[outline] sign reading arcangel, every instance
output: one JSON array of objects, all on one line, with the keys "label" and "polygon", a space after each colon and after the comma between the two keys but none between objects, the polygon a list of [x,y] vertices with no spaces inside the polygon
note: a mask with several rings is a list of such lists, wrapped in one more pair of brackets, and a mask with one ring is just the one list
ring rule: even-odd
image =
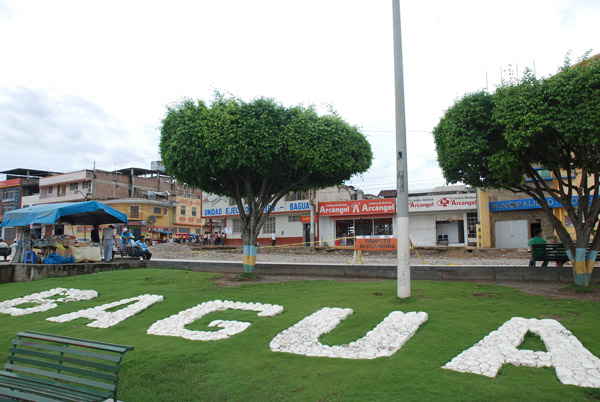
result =
[{"label": "sign reading arcangel", "polygon": [[[502,366],[506,364],[534,367],[553,367],[559,380],[564,384],[600,388],[600,360],[581,344],[575,336],[555,319],[529,319],[514,317],[471,347],[457,356],[441,368],[462,372],[495,377]],[[311,356],[352,359],[373,359],[393,355],[408,341],[429,318],[427,313],[393,311],[363,337],[345,345],[333,346],[323,345],[319,340],[320,336],[333,330],[345,319],[353,313],[352,309],[325,307],[306,317],[274,337],[270,344],[271,351]],[[283,306],[268,304],[214,300],[204,302],[167,318],[159,320],[150,326],[146,334],[179,337],[196,341],[218,341],[244,332],[252,323],[229,320],[213,320],[207,326],[222,328],[217,331],[188,330],[184,327],[208,314],[230,309],[256,311],[259,317],[273,317],[283,312]],[[57,322],[67,322],[79,318],[85,318],[93,321],[89,326],[104,328],[113,326],[163,300],[163,296],[146,294],[46,319]],[[46,311],[57,307],[58,303],[94,299],[98,293],[93,290],[58,288],[14,299],[0,302],[0,313],[17,316]],[[538,335],[545,344],[547,352],[518,349],[528,332]],[[39,305],[23,308],[17,307],[24,303]],[[121,310],[111,311],[118,305],[126,305]]]},{"label": "sign reading arcangel", "polygon": [[375,200],[342,201],[330,202],[319,202],[319,216],[325,216],[358,215],[379,214],[390,214],[395,213],[395,199],[379,199]]}]

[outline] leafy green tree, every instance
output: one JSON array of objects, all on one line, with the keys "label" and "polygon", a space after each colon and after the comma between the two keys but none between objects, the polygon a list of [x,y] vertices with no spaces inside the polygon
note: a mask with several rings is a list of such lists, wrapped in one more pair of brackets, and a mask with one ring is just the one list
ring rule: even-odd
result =
[{"label": "leafy green tree", "polygon": [[299,106],[287,108],[271,99],[262,98],[249,102],[217,94],[211,104],[200,101],[185,100],[169,109],[162,122],[160,146],[161,157],[167,171],[178,180],[207,192],[233,198],[240,212],[244,250],[244,272],[252,272],[255,264],[257,238],[264,223],[277,203],[289,192],[323,188],[342,183],[354,174],[365,172],[371,166],[372,154],[370,145],[362,133],[335,114],[319,116],[313,107],[306,108]]},{"label": "leafy green tree", "polygon": [[[477,187],[501,188],[526,193],[539,203],[556,231],[573,264],[576,284],[588,285],[600,243],[600,236],[596,231],[600,209],[600,87],[600,57],[596,56],[572,66],[567,61],[557,74],[548,78],[538,79],[528,70],[522,79],[505,83],[493,93],[479,92],[465,95],[449,108],[433,131],[439,163],[448,183],[462,182]],[[573,225],[576,237],[572,239],[564,225],[554,214],[547,201],[547,196],[562,204]],[[554,179],[549,181],[540,174],[540,168],[551,171]],[[585,251],[592,237],[590,249]]]}]

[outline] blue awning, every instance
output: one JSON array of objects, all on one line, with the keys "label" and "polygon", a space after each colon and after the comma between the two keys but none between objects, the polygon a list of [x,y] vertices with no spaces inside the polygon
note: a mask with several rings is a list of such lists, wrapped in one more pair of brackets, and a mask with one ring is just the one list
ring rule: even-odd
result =
[{"label": "blue awning", "polygon": [[15,210],[4,213],[1,227],[26,226],[32,224],[49,224],[62,223],[83,225],[87,225],[115,223],[127,223],[127,216],[123,213],[112,208],[97,201],[89,201],[85,202],[70,202],[51,204],[42,204]]}]

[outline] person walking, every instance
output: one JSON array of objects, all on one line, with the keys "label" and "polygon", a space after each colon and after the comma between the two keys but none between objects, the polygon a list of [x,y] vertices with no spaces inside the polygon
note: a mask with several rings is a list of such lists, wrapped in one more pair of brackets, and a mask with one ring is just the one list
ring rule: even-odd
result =
[{"label": "person walking", "polygon": [[[546,245],[546,241],[542,236],[542,231],[540,228],[536,228],[533,233],[534,236],[529,240],[528,244],[531,249],[531,256],[530,260],[529,265],[530,266],[534,267],[536,263],[534,258],[533,249],[533,245],[539,245],[537,244]],[[548,260],[542,262],[542,267],[547,267],[549,262]]]},{"label": "person walking", "polygon": [[271,236],[272,240],[272,246],[275,246],[276,244],[276,233],[277,232],[273,231]]},{"label": "person walking", "polygon": [[104,253],[104,261],[109,263],[112,259],[113,249],[116,242],[115,230],[113,225],[109,225],[108,227],[103,230],[102,241],[102,246]]}]

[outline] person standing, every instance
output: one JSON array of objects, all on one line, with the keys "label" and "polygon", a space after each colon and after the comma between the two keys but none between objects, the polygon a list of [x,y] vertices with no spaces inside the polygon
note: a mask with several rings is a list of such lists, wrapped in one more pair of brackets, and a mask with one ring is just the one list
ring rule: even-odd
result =
[{"label": "person standing", "polygon": [[[542,245],[546,245],[546,241],[542,236],[542,231],[540,228],[536,228],[533,233],[534,237],[533,237],[529,240],[528,244],[531,249],[531,256],[529,264],[529,266],[535,266],[536,263],[534,258],[533,251],[533,245],[541,244]],[[547,267],[549,262],[548,260],[542,262],[542,267]]]},{"label": "person standing", "polygon": [[91,233],[91,241],[94,243],[100,243],[99,230],[98,225],[96,224],[94,224]]},{"label": "person standing", "polygon": [[103,230],[102,241],[102,247],[104,251],[104,261],[109,263],[112,259],[113,249],[116,242],[116,237],[114,227],[113,225],[109,225],[108,227]]},{"label": "person standing", "polygon": [[225,244],[226,238],[226,234],[225,232],[221,232],[221,238],[220,242],[221,246],[224,246]]},{"label": "person standing", "polygon": [[277,232],[273,231],[271,236],[272,240],[272,246],[275,246],[276,244],[276,233]]}]

